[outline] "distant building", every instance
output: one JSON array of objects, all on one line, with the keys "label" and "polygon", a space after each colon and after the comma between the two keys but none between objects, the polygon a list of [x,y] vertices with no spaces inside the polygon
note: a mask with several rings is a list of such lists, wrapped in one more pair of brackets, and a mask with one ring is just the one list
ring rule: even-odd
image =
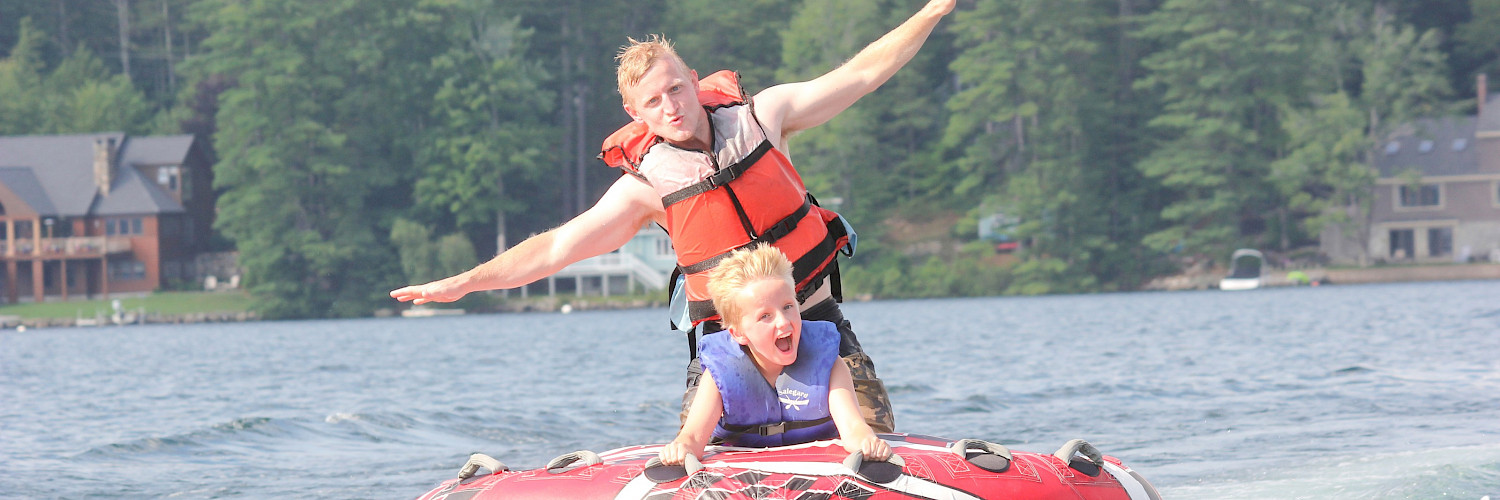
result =
[{"label": "distant building", "polygon": [[533,293],[544,293],[554,295],[560,291],[583,295],[598,295],[627,294],[637,290],[664,290],[676,264],[676,255],[667,232],[654,224],[648,223],[640,228],[632,239],[619,249],[605,254],[585,259],[570,265],[545,279],[519,289],[523,297]]},{"label": "distant building", "polygon": [[214,206],[209,159],[192,135],[129,137],[120,132],[92,134],[0,137],[0,257],[4,261],[0,298],[6,303],[103,296],[113,293],[150,292],[176,279],[191,279],[191,260],[204,250],[211,228]]},{"label": "distant building", "polygon": [[1483,260],[1500,261],[1500,94],[1489,94],[1485,76],[1478,79],[1478,113],[1473,116],[1425,119],[1402,127],[1375,153],[1375,165],[1379,172],[1372,201],[1369,232],[1364,242],[1355,235],[1344,235],[1336,228],[1329,228],[1322,236],[1322,251],[1336,262],[1351,262],[1359,259],[1359,245],[1364,245],[1372,260],[1390,262],[1445,262]]}]

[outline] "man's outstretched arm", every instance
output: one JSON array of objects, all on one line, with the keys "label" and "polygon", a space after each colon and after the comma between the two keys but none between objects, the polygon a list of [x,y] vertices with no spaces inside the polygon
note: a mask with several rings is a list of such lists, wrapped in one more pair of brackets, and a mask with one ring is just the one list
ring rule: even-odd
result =
[{"label": "man's outstretched arm", "polygon": [[928,4],[902,24],[866,47],[843,65],[813,80],[777,85],[764,90],[755,96],[757,116],[782,139],[794,132],[811,128],[826,122],[850,106],[861,97],[878,88],[914,57],[941,18],[953,10],[956,0],[931,0]]},{"label": "man's outstretched arm", "polygon": [[612,251],[628,243],[641,226],[650,221],[659,220],[663,210],[655,191],[634,177],[622,176],[593,207],[561,226],[530,238],[470,270],[451,277],[420,285],[409,286],[392,291],[390,295],[399,301],[421,304],[429,302],[452,302],[472,292],[520,287],[550,275],[579,260]]}]

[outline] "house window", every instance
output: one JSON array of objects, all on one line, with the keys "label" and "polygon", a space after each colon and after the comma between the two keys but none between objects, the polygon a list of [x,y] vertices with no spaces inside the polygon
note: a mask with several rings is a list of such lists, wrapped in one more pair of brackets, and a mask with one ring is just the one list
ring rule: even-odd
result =
[{"label": "house window", "polygon": [[1385,155],[1393,155],[1400,151],[1400,142],[1394,140],[1389,142],[1388,142],[1385,148]]},{"label": "house window", "polygon": [[141,218],[120,218],[116,219],[107,219],[105,222],[105,234],[108,236],[123,235],[136,235],[143,234],[143,222]]},{"label": "house window", "polygon": [[179,185],[180,169],[178,166],[164,166],[157,170],[157,183],[170,191],[177,191]]},{"label": "house window", "polygon": [[1424,140],[1419,143],[1419,151],[1422,153],[1426,153],[1431,152],[1434,146],[1434,142],[1430,140]]},{"label": "house window", "polygon": [[1432,257],[1442,257],[1452,255],[1453,247],[1453,229],[1450,227],[1436,227],[1427,229],[1428,245],[1428,254]]},{"label": "house window", "polygon": [[1458,138],[1453,141],[1452,146],[1452,150],[1456,152],[1459,151],[1463,151],[1467,146],[1467,138]]},{"label": "house window", "polygon": [[670,238],[664,237],[658,237],[655,241],[655,252],[658,257],[667,257],[676,256],[671,244]]},{"label": "house window", "polygon": [[1439,184],[1425,184],[1417,187],[1403,185],[1399,187],[1399,198],[1400,206],[1405,207],[1436,207],[1441,205]]},{"label": "house window", "polygon": [[145,279],[145,264],[139,260],[115,260],[109,261],[109,273],[111,281],[131,281]]},{"label": "house window", "polygon": [[1390,250],[1389,255],[1392,259],[1400,260],[1410,258],[1413,256],[1415,248],[1414,239],[1414,230],[1410,229],[1399,229],[1389,231]]}]

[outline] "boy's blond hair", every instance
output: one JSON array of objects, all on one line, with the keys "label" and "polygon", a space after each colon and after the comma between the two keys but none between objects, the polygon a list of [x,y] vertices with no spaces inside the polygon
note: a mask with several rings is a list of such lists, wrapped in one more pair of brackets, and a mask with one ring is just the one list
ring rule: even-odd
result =
[{"label": "boy's blond hair", "polygon": [[688,67],[678,55],[672,45],[671,41],[658,34],[652,34],[644,41],[640,41],[627,37],[629,43],[625,46],[621,47],[615,58],[617,62],[617,80],[618,90],[623,100],[627,102],[626,89],[638,84],[653,64],[664,58],[675,60],[685,71]]},{"label": "boy's blond hair", "polygon": [[734,298],[739,291],[752,282],[764,279],[779,279],[786,282],[787,286],[795,288],[791,263],[780,250],[770,245],[760,245],[754,248],[734,251],[708,273],[708,288],[713,304],[722,317],[722,323],[726,327],[736,323],[742,314]]}]

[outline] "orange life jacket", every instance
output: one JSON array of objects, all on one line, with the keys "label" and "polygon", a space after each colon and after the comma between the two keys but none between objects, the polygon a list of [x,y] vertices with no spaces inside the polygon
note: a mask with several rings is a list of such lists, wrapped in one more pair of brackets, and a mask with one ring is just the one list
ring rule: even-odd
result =
[{"label": "orange life jacket", "polygon": [[662,198],[666,213],[666,230],[676,251],[678,270],[685,278],[689,315],[693,325],[718,318],[707,291],[707,273],[733,250],[768,243],[778,248],[792,261],[799,301],[814,293],[821,278],[836,269],[832,262],[849,241],[839,214],[816,205],[787,156],[773,147],[733,71],[720,71],[701,80],[699,98],[709,116],[713,138],[711,152],[678,148],[649,132],[644,123],[633,122],[616,131],[605,141],[599,158],[650,184]]}]

